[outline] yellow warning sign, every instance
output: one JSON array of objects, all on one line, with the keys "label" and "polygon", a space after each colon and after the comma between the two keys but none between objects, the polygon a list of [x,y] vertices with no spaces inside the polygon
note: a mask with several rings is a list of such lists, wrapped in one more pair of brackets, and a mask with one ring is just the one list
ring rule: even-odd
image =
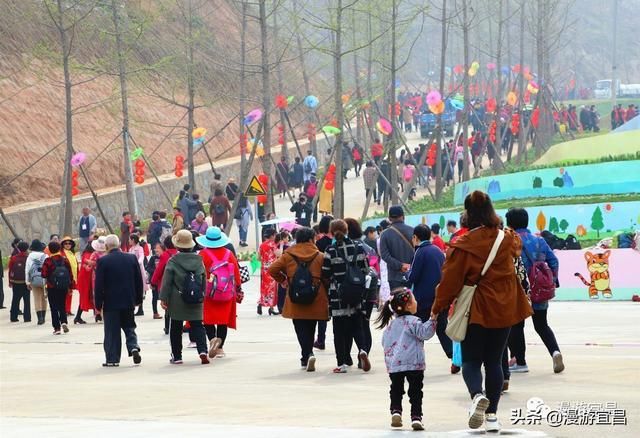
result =
[{"label": "yellow warning sign", "polygon": [[266,191],[256,176],[253,176],[251,181],[246,190],[245,191],[245,196],[253,196],[266,195]]}]

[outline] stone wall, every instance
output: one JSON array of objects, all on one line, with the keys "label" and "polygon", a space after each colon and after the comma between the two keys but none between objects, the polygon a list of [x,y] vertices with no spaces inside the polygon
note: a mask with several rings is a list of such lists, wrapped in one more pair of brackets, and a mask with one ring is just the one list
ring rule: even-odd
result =
[{"label": "stone wall", "polygon": [[[28,241],[37,238],[47,242],[51,233],[58,233],[58,218],[60,202],[44,201],[40,203],[32,203],[27,206],[16,206],[5,208],[5,215],[20,237]],[[149,218],[154,210],[161,209],[171,210],[171,205],[166,199],[153,177],[149,174],[142,185],[135,184],[135,189],[140,218]],[[122,213],[128,209],[124,185],[98,191],[98,198],[102,208],[112,227],[117,233]],[[91,208],[99,226],[107,228],[98,211],[94,200],[90,193],[83,194],[73,198],[73,224],[74,236],[77,236],[78,222],[83,207],[87,206]],[[209,195],[209,186],[213,178],[210,164],[196,166],[196,193],[200,193],[204,203]],[[239,156],[215,162],[216,171],[222,175],[222,181],[226,182],[230,177],[234,177],[239,184],[240,162]],[[180,189],[188,182],[187,177],[177,178],[172,174],[159,175],[162,186],[173,202]],[[0,220],[0,247],[3,255],[9,254],[13,236],[4,222]],[[325,163],[328,158],[327,151],[329,146],[323,136],[318,136],[317,140],[319,163]],[[273,147],[271,153],[277,163],[280,158],[280,147]],[[289,155],[292,162],[297,153],[295,146],[292,142],[289,146]],[[256,158],[253,169],[256,176],[260,171],[260,160]],[[299,144],[304,155],[308,148],[308,140]]]}]

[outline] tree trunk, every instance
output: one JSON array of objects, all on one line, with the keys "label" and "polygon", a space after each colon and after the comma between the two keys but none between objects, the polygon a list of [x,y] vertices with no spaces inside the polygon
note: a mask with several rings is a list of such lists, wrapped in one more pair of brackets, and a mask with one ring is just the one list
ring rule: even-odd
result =
[{"label": "tree trunk", "polygon": [[[369,44],[368,48],[367,63],[367,75],[366,86],[367,100],[370,102],[373,98],[372,76],[373,72],[373,44]],[[370,42],[373,38],[372,29],[372,15],[370,11],[367,20],[367,31],[368,39]],[[373,139],[371,136],[371,131],[368,127],[364,130],[369,136],[369,145],[373,144]],[[364,122],[368,124],[370,121],[369,119],[368,121],[365,113]]]},{"label": "tree trunk", "polygon": [[334,101],[336,118],[338,122],[338,128],[342,131],[335,136],[335,141],[336,173],[334,189],[335,191],[333,209],[334,218],[344,218],[344,185],[342,155],[343,155],[342,144],[344,124],[344,114],[341,96],[343,92],[342,87],[342,26],[343,4],[342,0],[337,0],[336,17],[336,25],[334,35],[334,51],[333,55],[334,61]]},{"label": "tree trunk", "polygon": [[[298,1],[294,0],[293,4],[294,12],[294,18],[296,21],[295,30],[296,28],[296,43],[298,52],[298,56],[303,79],[305,96],[309,96],[311,94],[308,71],[306,67],[304,51],[303,49],[301,32],[299,24],[299,19],[300,13]],[[316,117],[314,109],[306,108],[307,124],[310,125],[315,124]],[[314,157],[318,158],[317,143],[315,137],[315,131],[310,138],[310,148]]]},{"label": "tree trunk", "polygon": [[[278,93],[286,96],[283,85],[283,80],[282,67],[279,61],[280,51],[278,33],[277,9],[279,2],[278,0],[273,0],[273,10],[272,14],[273,18],[273,36],[274,60],[276,63],[276,74],[278,89]],[[289,158],[287,142],[287,133],[284,113],[281,109],[280,114],[280,122],[279,124],[283,141],[282,145],[281,154],[288,160]]]},{"label": "tree trunk", "polygon": [[116,0],[111,0],[112,16],[115,32],[115,38],[118,62],[120,86],[121,90],[122,116],[123,122],[122,129],[123,145],[124,175],[128,208],[129,212],[133,215],[137,217],[138,213],[130,155],[129,138],[129,124],[128,103],[127,80],[127,75],[124,50],[122,39],[122,29],[120,25],[121,18],[119,12],[120,5],[116,4]]},{"label": "tree trunk", "polygon": [[[524,99],[520,99],[520,126],[518,142],[518,148],[516,160],[519,164],[523,159],[524,155],[526,155],[526,138],[524,130],[524,118],[522,114]],[[520,32],[519,51],[519,64],[524,66],[524,32]],[[526,1],[522,0],[520,2],[520,29],[524,29],[525,21]],[[518,79],[519,96],[524,96],[524,76],[521,74]]]},{"label": "tree trunk", "polygon": [[395,111],[396,105],[396,59],[397,49],[396,45],[397,5],[397,0],[392,0],[391,29],[391,62],[390,81],[388,87],[388,93],[391,115],[391,121],[393,128],[392,134],[388,137],[390,172],[390,182],[392,186],[391,193],[391,201],[392,205],[398,205],[399,198],[395,189],[398,185],[398,167],[396,155],[397,139],[401,134],[399,130],[398,116]]},{"label": "tree trunk", "polygon": [[[264,134],[262,139],[263,147],[266,156],[271,155],[271,123],[270,125],[271,98],[269,60],[267,27],[266,0],[259,0],[259,10],[261,38],[261,62],[262,84],[263,112]],[[273,185],[275,181],[272,180],[270,159],[262,158],[263,171],[269,178],[269,185]],[[267,196],[267,201],[265,205],[265,215],[274,212],[274,208],[271,196]]]},{"label": "tree trunk", "polygon": [[[242,0],[242,16],[240,48],[241,56],[241,61],[239,100],[239,132],[240,144],[241,166],[241,173],[240,178],[242,181],[244,177],[244,173],[250,171],[244,167],[246,167],[246,132],[244,122],[246,108],[246,44],[247,22],[247,0]],[[243,190],[242,186],[240,189]]]},{"label": "tree trunk", "polygon": [[[496,61],[497,67],[502,65],[502,43],[503,21],[503,0],[498,0],[498,31],[497,38]],[[496,143],[494,147],[494,152],[496,159],[493,160],[492,166],[495,172],[498,168],[499,170],[498,160],[502,151],[502,143],[503,139],[502,132],[502,123],[499,114],[499,106],[498,109],[498,113],[496,116]],[[503,98],[503,92],[504,94],[503,86],[502,69],[499,67],[497,73],[498,82],[497,87],[497,101],[500,102]],[[505,121],[506,125],[505,131],[510,128],[508,121]]]},{"label": "tree trunk", "polygon": [[466,181],[470,179],[469,162],[469,153],[468,142],[467,140],[469,136],[469,120],[468,118],[470,102],[469,89],[469,78],[468,74],[469,62],[469,33],[468,10],[467,0],[462,0],[463,10],[463,41],[464,63],[464,80],[463,78],[464,97],[463,126],[463,151],[464,155],[463,176],[463,180]]},{"label": "tree trunk", "polygon": [[[354,82],[355,86],[355,97],[359,107],[362,96],[360,85],[358,57],[355,50],[353,54]],[[356,107],[356,136],[355,140],[359,145],[363,145],[364,133],[364,126],[362,114]],[[356,18],[355,19],[356,14],[355,10],[352,10],[352,39],[353,47],[357,47]]]},{"label": "tree trunk", "polygon": [[187,63],[188,101],[188,138],[187,151],[188,173],[188,179],[192,193],[197,193],[195,181],[195,175],[193,133],[195,125],[195,106],[194,102],[195,90],[194,76],[193,39],[193,17],[192,0],[188,0],[187,28],[188,30],[187,53],[188,58]]},{"label": "tree trunk", "polygon": [[[436,198],[438,201],[441,197],[443,189],[442,172],[442,152],[441,147],[444,140],[443,136],[442,121],[442,112],[437,117],[438,123],[437,121],[436,159],[435,174],[436,184]],[[441,43],[440,66],[439,85],[440,95],[444,98],[445,63],[446,59],[447,33],[447,17],[446,13],[447,1],[443,0],[442,5],[441,30]],[[467,99],[466,94],[464,99]]]}]

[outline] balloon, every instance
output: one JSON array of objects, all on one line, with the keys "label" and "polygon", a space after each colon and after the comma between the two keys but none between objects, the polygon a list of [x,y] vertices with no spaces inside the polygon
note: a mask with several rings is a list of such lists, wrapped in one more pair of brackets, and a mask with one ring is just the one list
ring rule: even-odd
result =
[{"label": "balloon", "polygon": [[391,134],[393,132],[393,128],[391,124],[387,119],[381,118],[376,124],[376,129],[382,134],[387,136]]},{"label": "balloon", "polygon": [[275,98],[275,105],[278,109],[283,110],[287,109],[288,103],[287,97],[281,94],[277,94]]},{"label": "balloon", "polygon": [[322,127],[322,131],[326,134],[329,135],[336,135],[340,133],[342,131],[338,128],[330,125],[327,125]]},{"label": "balloon", "polygon": [[491,71],[496,69],[496,64],[491,62],[486,64],[486,68]]},{"label": "balloon", "polygon": [[325,181],[325,189],[330,191],[334,189],[335,183],[332,181]]},{"label": "balloon", "polygon": [[199,128],[195,128],[192,132],[192,137],[195,138],[199,138],[204,137],[207,131],[207,129],[202,127],[197,127]]},{"label": "balloon", "polygon": [[464,109],[464,102],[459,100],[454,99],[450,99],[450,105],[456,110],[460,110]]},{"label": "balloon", "polygon": [[491,113],[495,112],[495,111],[497,107],[497,102],[495,98],[491,98],[487,100],[486,106],[486,110]]},{"label": "balloon", "polygon": [[139,184],[142,184],[144,181],[144,177],[140,175],[137,175],[135,178],[135,182]]},{"label": "balloon", "polygon": [[475,61],[473,63],[472,61],[471,68],[472,68],[476,70],[478,70],[480,66],[479,62]]},{"label": "balloon", "polygon": [[504,75],[508,75],[510,72],[510,68],[507,66],[503,66],[501,69],[501,73]]},{"label": "balloon", "polygon": [[478,70],[477,68],[471,67],[470,67],[468,71],[468,75],[471,77],[475,76],[477,74]]},{"label": "balloon", "polygon": [[182,170],[177,170],[174,172],[175,176],[179,178],[183,176],[183,174]]},{"label": "balloon", "polygon": [[443,101],[441,101],[437,104],[433,105],[429,105],[429,108],[433,114],[438,115],[442,113],[443,113],[445,105]]},{"label": "balloon", "polygon": [[530,82],[527,86],[527,91],[531,93],[532,94],[537,94],[539,90],[539,89],[536,83],[534,82]]},{"label": "balloon", "polygon": [[257,121],[261,119],[263,114],[261,109],[257,108],[248,113],[245,117],[243,121],[244,126],[250,125]]},{"label": "balloon", "polygon": [[82,152],[77,152],[71,157],[70,162],[71,166],[76,167],[80,166],[86,159],[86,154]]},{"label": "balloon", "polygon": [[434,105],[438,103],[442,100],[442,98],[438,90],[432,90],[427,94],[426,99],[428,105]]},{"label": "balloon", "polygon": [[341,96],[342,104],[344,105],[348,104],[348,103],[350,99],[350,95],[346,94],[344,94]]},{"label": "balloon", "polygon": [[451,67],[445,66],[445,72],[448,76],[449,75],[453,72],[452,71]]},{"label": "balloon", "polygon": [[512,91],[508,93],[507,98],[507,103],[512,106],[513,106],[516,104],[517,100],[517,96],[515,92]]},{"label": "balloon", "polygon": [[203,137],[193,138],[193,144],[197,146],[205,143],[205,138]]},{"label": "balloon", "polygon": [[456,65],[453,70],[455,74],[460,74],[464,71],[464,67],[461,65]]},{"label": "balloon", "polygon": [[306,106],[311,109],[313,109],[317,107],[319,103],[318,97],[311,95],[305,97],[304,102],[305,106]]},{"label": "balloon", "polygon": [[370,102],[366,100],[361,103],[361,108],[365,110],[369,109],[371,106]]},{"label": "balloon", "polygon": [[521,70],[521,65],[519,64],[517,64],[513,66],[512,71],[517,74],[519,74]]},{"label": "balloon", "polygon": [[528,81],[531,81],[533,78],[532,74],[530,73],[525,72],[523,75],[524,79]]}]

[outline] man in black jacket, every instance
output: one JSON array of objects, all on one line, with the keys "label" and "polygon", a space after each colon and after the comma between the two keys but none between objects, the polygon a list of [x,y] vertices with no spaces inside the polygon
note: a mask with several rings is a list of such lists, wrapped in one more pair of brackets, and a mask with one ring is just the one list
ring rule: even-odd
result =
[{"label": "man in black jacket", "polygon": [[381,234],[380,241],[380,253],[381,257],[387,264],[389,286],[391,291],[398,287],[408,286],[405,275],[409,270],[415,253],[412,242],[413,232],[413,227],[409,226],[404,223],[404,212],[401,206],[391,206],[389,209],[389,220],[392,224]]},{"label": "man in black jacket", "polygon": [[99,259],[96,267],[95,290],[95,308],[102,313],[104,324],[104,349],[107,361],[102,365],[109,367],[118,366],[120,361],[122,344],[120,330],[125,333],[127,350],[130,357],[133,357],[134,364],[141,363],[140,349],[135,331],[134,309],[136,305],[141,305],[143,298],[143,282],[137,259],[133,254],[124,253],[119,249],[120,243],[117,235],[108,235],[105,239],[105,243],[108,254]]}]

